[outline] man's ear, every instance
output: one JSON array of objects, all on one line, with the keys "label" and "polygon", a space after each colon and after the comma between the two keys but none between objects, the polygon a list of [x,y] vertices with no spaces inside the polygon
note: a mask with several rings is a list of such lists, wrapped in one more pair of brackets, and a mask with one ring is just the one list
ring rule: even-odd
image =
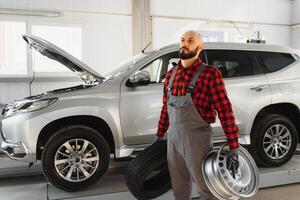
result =
[{"label": "man's ear", "polygon": [[200,44],[197,48],[198,54],[200,54],[200,53],[203,49],[202,45]]}]

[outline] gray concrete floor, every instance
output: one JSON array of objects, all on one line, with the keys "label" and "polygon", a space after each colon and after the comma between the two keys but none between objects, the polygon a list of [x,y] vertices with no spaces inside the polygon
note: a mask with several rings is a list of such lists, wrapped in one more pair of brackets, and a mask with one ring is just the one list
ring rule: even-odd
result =
[{"label": "gray concrete floor", "polygon": [[[135,198],[128,191],[123,181],[123,176],[111,175],[105,177],[93,186],[83,191],[71,193],[68,193],[55,188],[50,185],[47,192],[47,185],[43,176],[40,175],[34,176],[18,178],[0,179],[0,200],[40,200],[47,199],[47,195],[50,200],[120,200],[134,200]],[[239,198],[242,200],[250,199],[251,200],[299,200],[300,194],[300,184],[291,184],[289,185],[281,186],[269,188],[259,189],[258,193],[253,198]],[[157,200],[174,200],[171,191],[158,198]],[[198,200],[196,192],[193,190],[193,198]]]},{"label": "gray concrete floor", "polygon": [[[29,169],[25,163],[13,161],[4,156],[0,156],[0,200],[43,200],[48,198],[50,200],[115,200],[132,200],[136,199],[129,192],[123,179],[124,170],[128,162],[112,162],[112,163],[108,172],[100,181],[88,188],[82,191],[70,193],[60,190],[48,184],[41,172],[40,165],[36,165]],[[258,192],[254,197],[246,199],[253,200],[296,200],[300,199],[300,172],[296,174],[291,174],[292,178],[299,180],[299,183],[280,186],[261,189]],[[170,200],[174,199],[171,190],[169,192],[156,199],[158,200]],[[194,188],[192,195],[194,199],[199,199]],[[266,171],[265,169],[259,170],[263,172]],[[247,198],[239,198],[243,200]]]}]

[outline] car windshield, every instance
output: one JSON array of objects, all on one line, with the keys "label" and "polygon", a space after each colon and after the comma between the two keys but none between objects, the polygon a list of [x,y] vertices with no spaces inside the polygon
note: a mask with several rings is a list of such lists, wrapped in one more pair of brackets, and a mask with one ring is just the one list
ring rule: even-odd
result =
[{"label": "car windshield", "polygon": [[107,79],[111,79],[121,75],[133,68],[136,62],[137,62],[146,56],[148,54],[146,54],[141,53],[133,57],[128,60],[124,61],[121,63],[117,65],[112,69],[104,74],[104,77]]}]

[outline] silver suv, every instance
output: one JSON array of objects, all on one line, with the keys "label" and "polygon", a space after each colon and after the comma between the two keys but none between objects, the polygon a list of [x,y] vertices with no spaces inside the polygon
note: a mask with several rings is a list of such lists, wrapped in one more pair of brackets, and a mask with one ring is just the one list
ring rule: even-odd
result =
[{"label": "silver suv", "polygon": [[[111,154],[117,160],[130,157],[133,153],[148,146],[154,140],[162,104],[162,95],[164,78],[167,72],[178,60],[178,44],[170,45],[160,49],[149,52],[144,52],[136,56],[131,60],[102,76],[75,58],[51,43],[34,36],[23,36],[24,40],[33,48],[45,56],[61,63],[79,75],[85,83],[78,86],[50,91],[9,103],[2,111],[1,132],[3,139],[1,146],[3,150],[10,158],[31,163],[41,160],[43,172],[49,181],[55,186],[65,190],[76,190],[88,185],[100,178],[107,170]],[[223,75],[229,97],[232,103],[238,127],[240,131],[240,143],[245,144],[258,164],[264,166],[278,166],[287,162],[292,156],[296,148],[300,126],[299,120],[300,94],[300,73],[299,52],[288,47],[262,44],[216,43],[206,43],[206,47],[201,54],[201,60],[219,69]],[[224,142],[226,139],[218,118],[216,123],[212,124],[214,133],[214,142]]]}]

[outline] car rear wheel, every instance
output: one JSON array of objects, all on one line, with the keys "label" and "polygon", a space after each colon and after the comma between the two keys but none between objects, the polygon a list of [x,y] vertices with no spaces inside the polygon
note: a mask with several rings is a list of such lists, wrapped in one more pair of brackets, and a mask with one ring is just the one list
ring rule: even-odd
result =
[{"label": "car rear wheel", "polygon": [[42,165],[43,173],[50,183],[59,188],[68,191],[75,191],[88,186],[98,180],[107,170],[109,162],[109,148],[104,138],[95,130],[85,126],[75,125],[66,127],[58,131],[50,138],[45,147],[42,154]]},{"label": "car rear wheel", "polygon": [[253,127],[251,135],[251,144],[249,150],[257,164],[261,166],[268,167],[279,166],[284,164],[290,160],[294,153],[296,149],[297,141],[297,131],[294,125],[291,120],[284,116],[279,114],[269,114],[269,115],[259,118]]}]

